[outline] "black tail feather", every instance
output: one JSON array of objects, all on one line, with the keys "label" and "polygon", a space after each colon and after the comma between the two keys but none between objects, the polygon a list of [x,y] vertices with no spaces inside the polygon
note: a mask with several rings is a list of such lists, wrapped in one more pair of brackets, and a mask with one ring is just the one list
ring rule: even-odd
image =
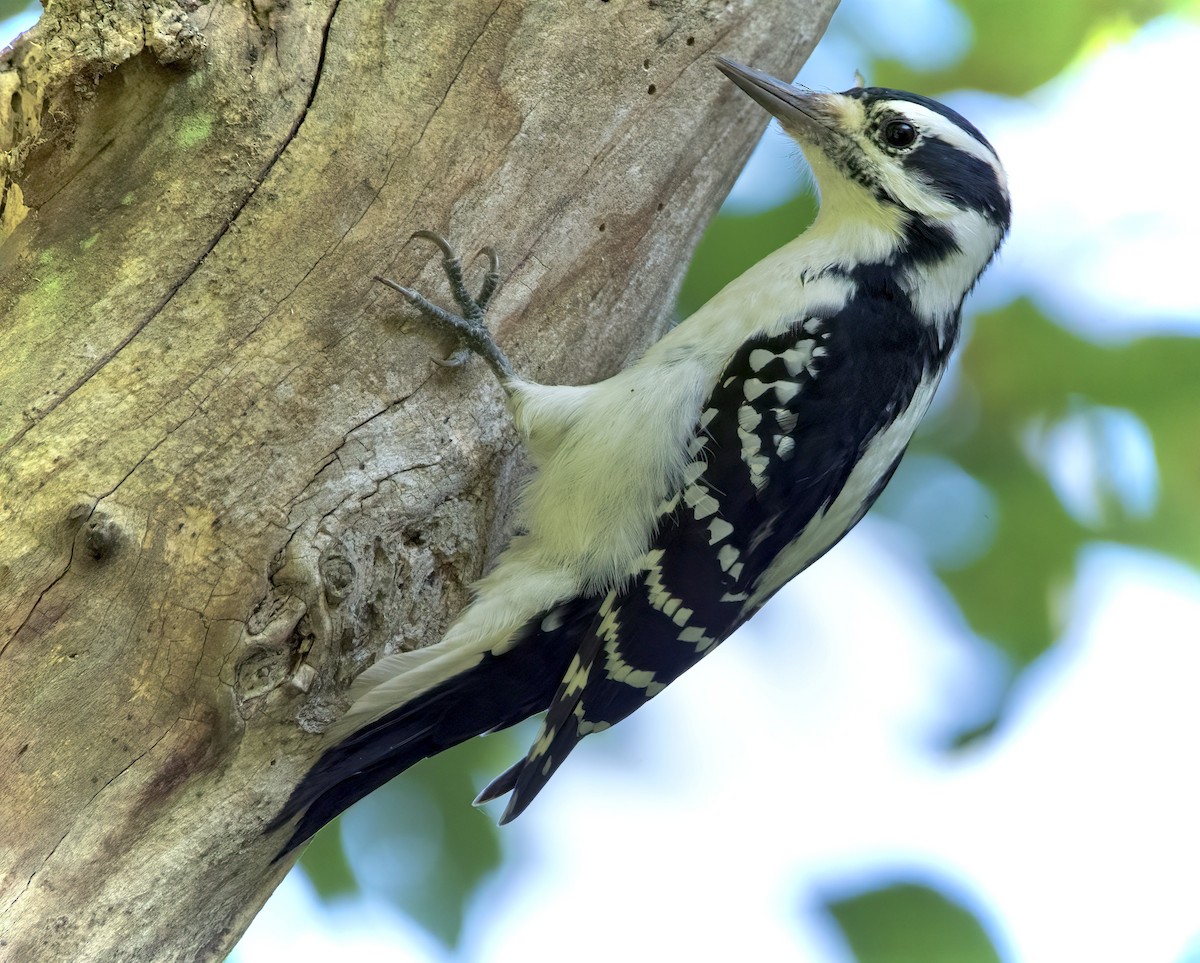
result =
[{"label": "black tail feather", "polygon": [[525,763],[525,759],[523,758],[495,778],[477,795],[473,805],[480,805],[494,800],[513,790]]},{"label": "black tail feather", "polygon": [[517,643],[501,656],[484,655],[480,662],[349,735],[346,739],[326,750],[292,793],[285,805],[264,831],[271,833],[300,817],[275,860],[285,857],[341,812],[417,762],[478,735],[511,726],[547,708],[567,670],[579,631],[590,622],[599,604],[599,599],[575,599],[556,610],[533,618]]}]

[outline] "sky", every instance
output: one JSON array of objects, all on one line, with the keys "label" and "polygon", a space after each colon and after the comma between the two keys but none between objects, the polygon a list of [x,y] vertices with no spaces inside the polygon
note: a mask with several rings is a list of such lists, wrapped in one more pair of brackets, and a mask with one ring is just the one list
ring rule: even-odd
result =
[{"label": "sky", "polygon": [[[750,625],[611,734],[584,741],[528,815],[504,830],[519,855],[478,893],[459,959],[503,963],[560,958],[568,946],[572,960],[753,958],[808,963],[853,963],[853,957],[820,902],[899,880],[926,881],[973,909],[1008,962],[1200,963],[1200,789],[1191,734],[1199,729],[1200,575],[1151,553],[1099,542],[1078,557],[1076,579],[1063,600],[1065,635],[1021,678],[999,733],[968,752],[947,756],[938,747],[969,704],[987,701],[997,683],[997,655],[972,637],[918,548],[886,520],[869,517],[838,548],[783,591]],[[944,97],[986,132],[1006,164],[1017,209],[1012,236],[970,304],[980,311],[1026,295],[1066,326],[1102,341],[1168,331],[1197,333],[1200,305],[1194,267],[1200,191],[1181,192],[1172,176],[1145,177],[1144,138],[1113,131],[1111,118],[1130,118],[1157,131],[1158,157],[1197,156],[1197,124],[1180,122],[1175,97],[1149,97],[1130,78],[1153,77],[1158,91],[1189,91],[1200,27],[1165,18],[1106,48],[1021,100],[961,91]],[[292,873],[238,945],[236,963],[325,961],[344,954],[360,962],[450,959],[433,939],[377,899],[325,907],[300,873]],[[969,25],[947,0],[846,0],[836,16],[859,30],[832,30],[799,78],[816,88],[843,89],[874,50],[924,61],[963,55],[971,43]],[[1079,439],[1096,434],[1059,425],[1060,436],[1028,438],[1028,447],[1076,518],[1095,510],[1093,478],[1111,473],[1128,508],[1152,511],[1156,480],[1153,447],[1145,431],[1116,412],[1103,425],[1111,451],[1098,453]],[[772,125],[728,201],[737,210],[775,203],[801,187],[795,151]],[[369,838],[350,838],[349,851],[369,849]]]}]

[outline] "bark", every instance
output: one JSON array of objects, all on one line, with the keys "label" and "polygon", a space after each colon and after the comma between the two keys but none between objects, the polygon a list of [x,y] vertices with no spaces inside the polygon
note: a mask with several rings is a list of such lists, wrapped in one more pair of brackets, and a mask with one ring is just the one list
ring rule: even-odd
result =
[{"label": "bark", "polygon": [[370,277],[383,272],[446,300],[435,250],[406,238],[415,228],[441,228],[466,249],[494,242],[504,257],[504,280],[489,321],[520,372],[540,380],[577,384],[609,375],[665,327],[686,259],[767,119],[711,67],[715,51],[790,77],[823,29],[834,0],[455,0],[192,3],[76,0],[57,4],[0,59],[0,854],[0,960],[221,960],[284,873],[262,828],[320,749],[319,733],[343,708],[346,683],[383,650],[432,643],[484,565],[504,545],[511,493],[522,464],[498,389],[482,363],[446,372],[428,361],[450,351]]}]

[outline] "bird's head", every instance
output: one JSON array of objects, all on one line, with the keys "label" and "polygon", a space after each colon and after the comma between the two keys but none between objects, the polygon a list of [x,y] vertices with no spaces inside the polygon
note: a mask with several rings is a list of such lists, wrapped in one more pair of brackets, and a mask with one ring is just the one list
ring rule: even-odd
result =
[{"label": "bird's head", "polygon": [[914,260],[942,257],[954,251],[968,254],[982,272],[1010,225],[1010,203],[1005,172],[993,148],[972,124],[956,112],[927,97],[891,89],[859,86],[838,94],[806,91],[728,59],[719,57],[718,68],[753,99],[778,119],[785,132],[800,145],[812,168],[822,199],[822,212],[837,221],[874,222],[896,237]]}]

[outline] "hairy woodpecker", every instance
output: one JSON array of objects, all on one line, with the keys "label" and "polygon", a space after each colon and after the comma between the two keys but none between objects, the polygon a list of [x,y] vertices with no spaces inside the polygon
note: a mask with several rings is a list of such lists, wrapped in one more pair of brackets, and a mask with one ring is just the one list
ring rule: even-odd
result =
[{"label": "hairy woodpecker", "polygon": [[515,537],[439,643],[382,658],[355,681],[350,711],[334,730],[332,742],[268,829],[297,821],[280,857],[301,844],[335,815],[420,759],[548,709],[540,734],[526,756],[483,790],[479,802],[511,792],[502,824],[523,811],[582,737],[624,719],[709,652],[859,521],[887,483],[931,401],[958,335],[962,302],[999,247],[1011,219],[1006,177],[995,152],[981,133],[958,113],[924,96],[862,85],[841,93],[811,93],[721,57],[718,69],[773,115],[806,153],[819,187],[821,211],[808,230],[742,274],[622,372],[596,385],[548,387],[519,378],[484,326],[484,312],[499,280],[496,253],[479,297],[470,296],[450,243],[432,231],[417,234],[438,244],[460,316],[442,310],[414,291],[385,279],[426,317],[492,365],[537,471],[521,498],[525,533]]}]

